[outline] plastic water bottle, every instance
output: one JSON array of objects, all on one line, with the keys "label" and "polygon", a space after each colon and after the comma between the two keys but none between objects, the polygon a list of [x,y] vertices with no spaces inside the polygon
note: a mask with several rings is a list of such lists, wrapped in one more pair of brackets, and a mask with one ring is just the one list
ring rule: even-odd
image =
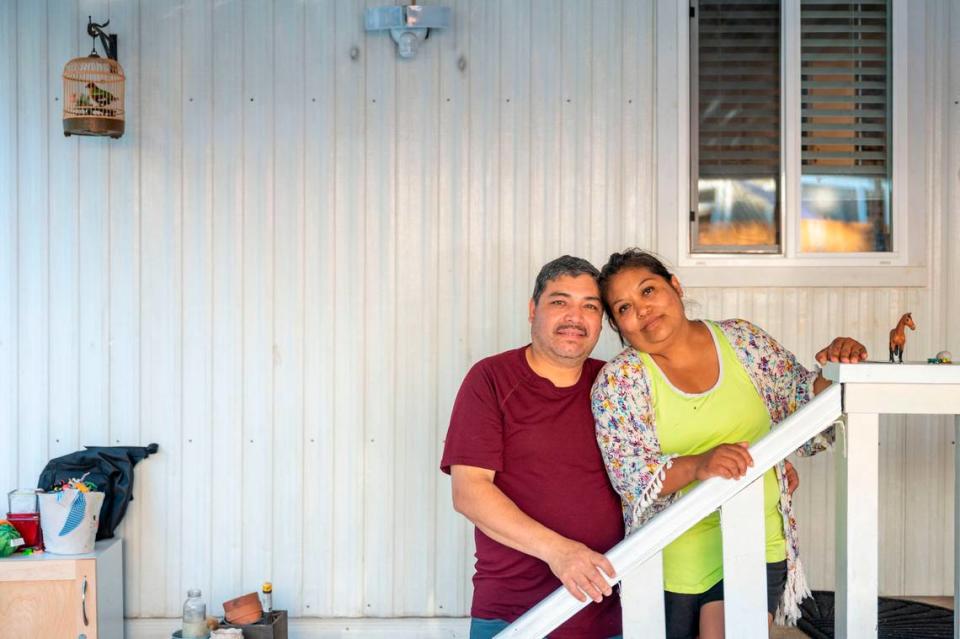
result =
[{"label": "plastic water bottle", "polygon": [[183,613],[182,630],[181,634],[184,639],[206,639],[209,635],[209,630],[206,624],[206,607],[201,598],[201,591],[198,589],[192,589],[188,591],[186,600],[183,607]]}]

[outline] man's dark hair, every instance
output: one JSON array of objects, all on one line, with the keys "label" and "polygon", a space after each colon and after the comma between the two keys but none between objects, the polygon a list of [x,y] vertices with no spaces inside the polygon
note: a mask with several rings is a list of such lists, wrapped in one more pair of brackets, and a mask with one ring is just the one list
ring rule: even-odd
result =
[{"label": "man's dark hair", "polygon": [[547,284],[547,283],[563,276],[575,277],[586,274],[592,277],[596,282],[601,274],[591,263],[584,259],[568,255],[564,255],[549,262],[542,267],[536,278],[532,298],[536,306]]},{"label": "man's dark hair", "polygon": [[620,337],[621,345],[625,343],[614,318],[613,310],[607,297],[610,281],[615,275],[624,270],[634,268],[645,268],[655,275],[660,276],[669,283],[673,275],[659,258],[652,253],[636,248],[627,248],[623,252],[611,254],[607,262],[602,268],[598,279],[598,283],[601,293],[601,300],[610,326]]}]

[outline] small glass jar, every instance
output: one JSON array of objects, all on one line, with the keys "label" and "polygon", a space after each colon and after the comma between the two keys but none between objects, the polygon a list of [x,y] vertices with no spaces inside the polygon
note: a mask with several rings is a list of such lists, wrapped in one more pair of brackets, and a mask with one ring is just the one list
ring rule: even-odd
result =
[{"label": "small glass jar", "polygon": [[206,608],[205,604],[201,598],[201,591],[198,589],[190,589],[187,594],[187,598],[183,606],[182,635],[183,639],[206,639],[209,635],[209,630],[206,623]]}]

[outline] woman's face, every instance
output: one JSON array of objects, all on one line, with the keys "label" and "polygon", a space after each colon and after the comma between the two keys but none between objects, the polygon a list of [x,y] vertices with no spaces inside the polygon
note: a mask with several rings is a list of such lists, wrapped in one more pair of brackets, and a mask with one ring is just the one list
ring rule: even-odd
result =
[{"label": "woman's face", "polygon": [[611,278],[606,295],[615,322],[625,340],[637,350],[652,353],[661,352],[687,320],[681,299],[682,289],[675,275],[669,281],[645,268],[636,267],[622,270]]}]

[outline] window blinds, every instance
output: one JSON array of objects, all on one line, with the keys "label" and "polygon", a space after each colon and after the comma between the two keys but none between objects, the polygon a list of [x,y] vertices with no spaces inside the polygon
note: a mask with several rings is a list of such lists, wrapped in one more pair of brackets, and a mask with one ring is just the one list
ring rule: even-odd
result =
[{"label": "window blinds", "polygon": [[697,105],[696,120],[691,132],[698,138],[692,146],[697,155],[694,165],[700,178],[763,177],[779,175],[780,163],[780,4],[778,0],[741,0],[737,1],[699,0],[693,7],[696,19],[691,21],[695,43],[692,97]]},{"label": "window blinds", "polygon": [[802,171],[803,175],[852,175],[887,176],[889,169],[889,80],[890,76],[889,35],[889,9],[887,0],[862,0],[858,2],[837,2],[833,0],[801,0],[801,149]]}]

